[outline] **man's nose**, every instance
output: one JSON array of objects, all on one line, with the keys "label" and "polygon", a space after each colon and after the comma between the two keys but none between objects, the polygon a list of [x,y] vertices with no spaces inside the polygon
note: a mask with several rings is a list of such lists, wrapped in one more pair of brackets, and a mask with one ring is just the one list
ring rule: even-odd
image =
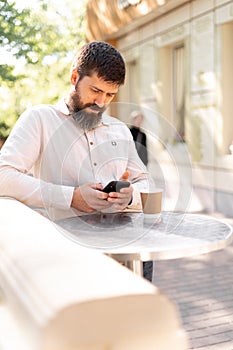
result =
[{"label": "man's nose", "polygon": [[104,107],[104,106],[106,102],[106,97],[103,93],[103,95],[101,95],[97,97],[96,96],[95,103],[96,105],[101,108]]}]

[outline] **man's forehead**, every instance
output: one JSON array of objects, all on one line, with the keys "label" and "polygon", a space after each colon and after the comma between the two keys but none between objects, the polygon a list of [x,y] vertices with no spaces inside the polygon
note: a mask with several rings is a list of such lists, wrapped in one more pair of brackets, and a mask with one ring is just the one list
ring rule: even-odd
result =
[{"label": "man's forehead", "polygon": [[97,73],[94,73],[90,76],[86,76],[82,79],[84,80],[85,79],[88,84],[96,87],[100,89],[100,90],[104,89],[103,91],[111,89],[113,93],[114,92],[117,92],[119,88],[119,85],[114,83],[108,82],[110,81],[105,81],[104,78],[98,77]]}]

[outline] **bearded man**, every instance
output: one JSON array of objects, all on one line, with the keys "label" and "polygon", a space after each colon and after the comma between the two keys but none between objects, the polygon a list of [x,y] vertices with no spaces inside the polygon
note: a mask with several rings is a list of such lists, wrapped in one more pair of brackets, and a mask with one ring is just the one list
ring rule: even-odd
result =
[{"label": "bearded man", "polygon": [[[139,191],[148,187],[150,179],[146,168],[138,156],[131,133],[126,125],[117,119],[104,113],[125,80],[125,63],[123,57],[117,49],[108,43],[97,41],[86,44],[81,48],[74,60],[70,73],[71,88],[67,96],[54,105],[39,105],[26,110],[19,118],[1,151],[0,160],[0,195],[12,197],[33,208],[44,208],[47,216],[52,220],[99,211],[122,211],[128,206],[138,205]],[[106,193],[101,190],[109,181],[123,179],[130,181],[130,186],[117,192]]]}]

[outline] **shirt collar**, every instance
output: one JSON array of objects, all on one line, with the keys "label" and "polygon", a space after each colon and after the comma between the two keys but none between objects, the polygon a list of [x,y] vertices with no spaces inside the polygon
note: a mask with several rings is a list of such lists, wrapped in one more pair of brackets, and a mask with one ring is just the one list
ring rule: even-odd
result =
[{"label": "shirt collar", "polygon": [[65,101],[64,97],[63,99],[59,100],[57,104],[56,105],[57,109],[62,113],[67,116],[71,115],[70,114],[68,107],[65,102]]},{"label": "shirt collar", "polygon": [[103,114],[102,119],[102,124],[106,126],[109,126],[110,124],[108,120],[106,119],[108,118],[106,114]]}]

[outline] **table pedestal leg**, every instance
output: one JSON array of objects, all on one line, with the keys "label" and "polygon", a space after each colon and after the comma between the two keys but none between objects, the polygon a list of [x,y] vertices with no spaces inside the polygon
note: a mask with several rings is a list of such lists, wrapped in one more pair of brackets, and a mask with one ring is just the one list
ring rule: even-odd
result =
[{"label": "table pedestal leg", "polygon": [[125,266],[131,270],[135,273],[141,276],[143,276],[143,262],[139,260],[131,260],[133,261],[128,261],[124,262],[124,266]]}]

